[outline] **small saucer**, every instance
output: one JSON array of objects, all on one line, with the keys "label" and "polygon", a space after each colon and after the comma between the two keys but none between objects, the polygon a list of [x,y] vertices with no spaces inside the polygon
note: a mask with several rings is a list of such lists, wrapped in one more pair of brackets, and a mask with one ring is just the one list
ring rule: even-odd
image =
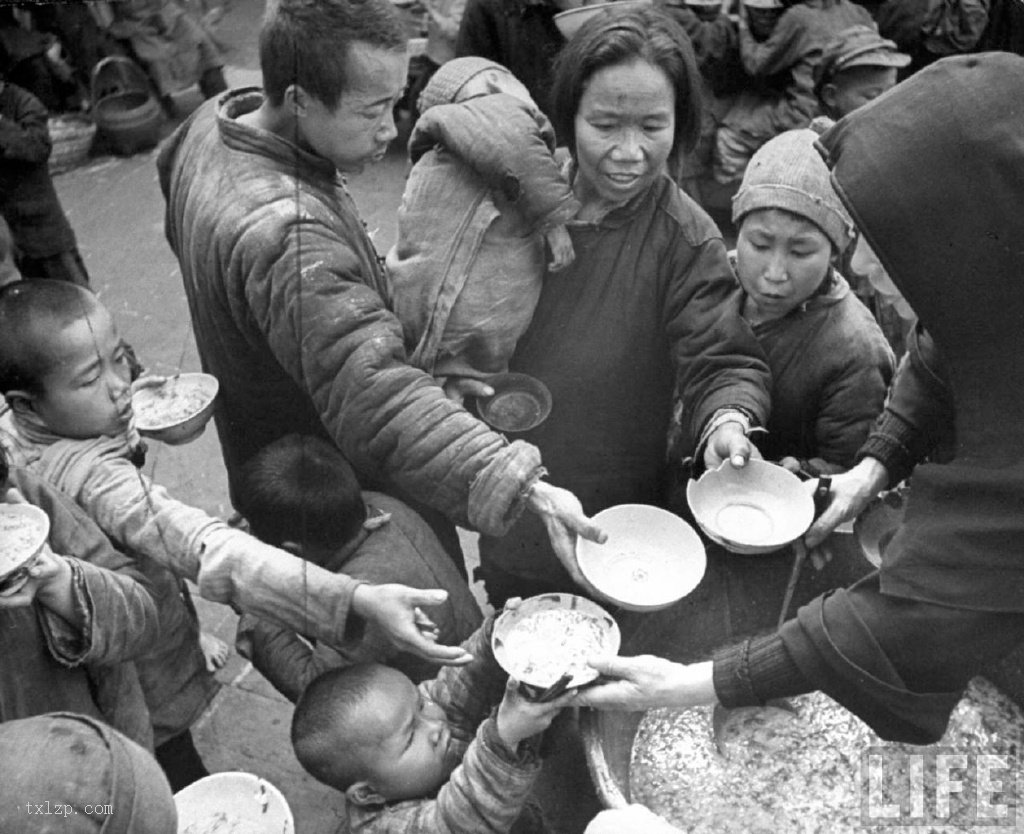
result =
[{"label": "small saucer", "polygon": [[552,396],[547,387],[538,379],[522,373],[504,373],[483,380],[494,390],[493,396],[477,399],[477,412],[483,420],[496,429],[508,432],[522,432],[537,427],[549,416],[552,406]]}]

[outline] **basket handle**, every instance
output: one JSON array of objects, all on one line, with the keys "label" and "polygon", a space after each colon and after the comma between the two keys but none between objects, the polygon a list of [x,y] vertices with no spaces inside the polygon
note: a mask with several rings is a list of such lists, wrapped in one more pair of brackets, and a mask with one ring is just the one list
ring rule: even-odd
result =
[{"label": "basket handle", "polygon": [[[140,66],[126,56],[107,56],[100,60],[93,69],[91,76],[91,98],[94,106],[100,99],[118,92],[125,92],[135,89],[149,93],[149,80]],[[115,91],[107,89],[101,96],[100,81],[103,73],[111,69],[118,74],[121,85],[119,89]],[[136,87],[130,86],[134,80]]]}]

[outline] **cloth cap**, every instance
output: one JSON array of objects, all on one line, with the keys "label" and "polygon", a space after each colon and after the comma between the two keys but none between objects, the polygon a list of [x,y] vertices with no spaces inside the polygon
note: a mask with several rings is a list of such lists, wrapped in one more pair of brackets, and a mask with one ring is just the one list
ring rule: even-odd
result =
[{"label": "cloth cap", "polygon": [[762,209],[782,209],[805,218],[815,224],[822,230],[839,252],[844,251],[853,239],[854,231],[852,221],[831,184],[829,169],[814,145],[819,134],[807,128],[784,132],[763,145],[753,156],[746,170],[740,188],[733,199],[732,218],[737,225],[750,211]]},{"label": "cloth cap", "polygon": [[487,70],[495,70],[512,74],[506,67],[493,61],[475,56],[468,56],[454,59],[443,64],[434,74],[423,89],[418,100],[418,109],[421,114],[434,105],[456,103],[458,93],[473,77]]},{"label": "cloth cap", "polygon": [[[177,834],[177,811],[167,779],[151,754],[119,732],[94,719],[74,713],[52,713],[0,723],[0,832],[30,832],[58,830],[64,834],[135,834]],[[50,814],[26,813],[26,803],[44,807]]]},{"label": "cloth cap", "polygon": [[868,66],[901,68],[910,64],[912,58],[904,53],[899,52],[894,41],[883,38],[875,28],[863,24],[850,27],[842,31],[825,45],[820,61],[814,68],[815,92],[819,91],[822,85],[832,80],[838,73],[856,66]]}]

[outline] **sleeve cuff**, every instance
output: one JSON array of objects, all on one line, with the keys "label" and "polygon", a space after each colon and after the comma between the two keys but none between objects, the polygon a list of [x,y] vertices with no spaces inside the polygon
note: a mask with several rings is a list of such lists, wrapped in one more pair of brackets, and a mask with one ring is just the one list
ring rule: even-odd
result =
[{"label": "sleeve cuff", "polygon": [[720,650],[713,656],[713,681],[716,694],[722,705],[729,708],[762,705],[769,700],[803,693],[813,689],[792,659],[781,638],[777,633],[748,639]]},{"label": "sleeve cuff", "polygon": [[885,467],[889,474],[889,482],[887,486],[891,487],[908,477],[917,461],[917,456],[914,446],[919,440],[918,432],[901,418],[887,411],[879,419],[875,427],[856,455],[856,463],[867,457],[875,458]]},{"label": "sleeve cuff", "polygon": [[71,565],[73,596],[74,604],[83,624],[80,629],[74,626],[59,615],[39,604],[38,609],[39,621],[49,649],[54,658],[64,665],[70,667],[76,666],[86,659],[92,647],[93,609],[86,585],[81,565],[74,559],[69,558],[65,560]]}]

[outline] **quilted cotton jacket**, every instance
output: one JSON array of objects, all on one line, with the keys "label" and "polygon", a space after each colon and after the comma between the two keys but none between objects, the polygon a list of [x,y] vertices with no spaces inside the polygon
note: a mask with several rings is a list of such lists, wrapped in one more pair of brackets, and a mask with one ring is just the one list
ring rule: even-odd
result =
[{"label": "quilted cotton jacket", "polygon": [[8,485],[17,489],[25,500],[45,510],[50,519],[49,545],[55,554],[71,558],[75,600],[84,613],[84,627],[74,630],[62,618],[37,605],[0,611],[0,722],[66,709],[99,718],[148,748],[153,748],[150,720],[132,659],[147,651],[160,631],[156,604],[141,576],[129,559],[115,550],[99,529],[71,499],[28,471],[12,468]]},{"label": "quilted cotton jacket", "polygon": [[[771,412],[766,425],[767,435],[757,437],[758,448],[766,458],[774,460],[790,455],[802,461],[812,474],[828,474],[848,469],[884,406],[888,386],[894,373],[894,360],[884,336],[866,307],[854,296],[844,278],[836,274],[830,289],[811,298],[783,318],[753,325],[754,333],[767,356],[772,375]],[[733,298],[740,309],[747,295],[739,288]]]},{"label": "quilted cotton jacket", "polygon": [[521,489],[540,467],[539,452],[525,443],[510,444],[452,402],[430,376],[406,364],[401,325],[382,303],[383,277],[378,258],[353,201],[333,165],[276,135],[241,124],[236,117],[260,107],[263,93],[252,89],[235,91],[201,106],[166,143],[157,159],[161,186],[167,201],[166,234],[179,260],[203,367],[221,381],[215,418],[231,482],[246,458],[286,433],[324,435],[339,446],[364,482],[400,490],[442,512],[457,523],[500,534],[519,508]]},{"label": "quilted cotton jacket", "polygon": [[461,762],[435,796],[370,806],[348,805],[350,832],[355,834],[542,834],[545,825],[533,816],[528,801],[541,766],[534,743],[539,737],[522,742],[516,755],[507,749],[497,733],[495,717],[487,717],[502,698],[507,677],[494,658],[491,648],[492,615],[464,645],[476,660],[463,667],[445,667],[435,679],[420,684],[420,692],[445,710],[452,736],[452,746],[461,756]]},{"label": "quilted cotton jacket", "polygon": [[409,144],[413,165],[398,214],[398,240],[386,258],[389,293],[394,309],[403,324],[413,363],[436,375],[484,376],[505,371],[516,342],[529,324],[543,282],[545,246],[540,233],[571,220],[580,206],[553,155],[555,138],[549,121],[539,110],[508,94],[493,94],[428,108],[417,122]]},{"label": "quilted cotton jacket", "polygon": [[352,595],[359,582],[345,577],[331,579],[332,585],[325,587],[322,580],[332,575],[263,542],[179,500],[138,471],[126,454],[126,436],[78,440],[54,437],[9,413],[0,416],[0,439],[10,459],[48,479],[77,502],[110,538],[131,552],[140,553],[178,577],[194,581],[205,598],[234,606],[295,628],[304,627],[333,646],[344,643]]}]

